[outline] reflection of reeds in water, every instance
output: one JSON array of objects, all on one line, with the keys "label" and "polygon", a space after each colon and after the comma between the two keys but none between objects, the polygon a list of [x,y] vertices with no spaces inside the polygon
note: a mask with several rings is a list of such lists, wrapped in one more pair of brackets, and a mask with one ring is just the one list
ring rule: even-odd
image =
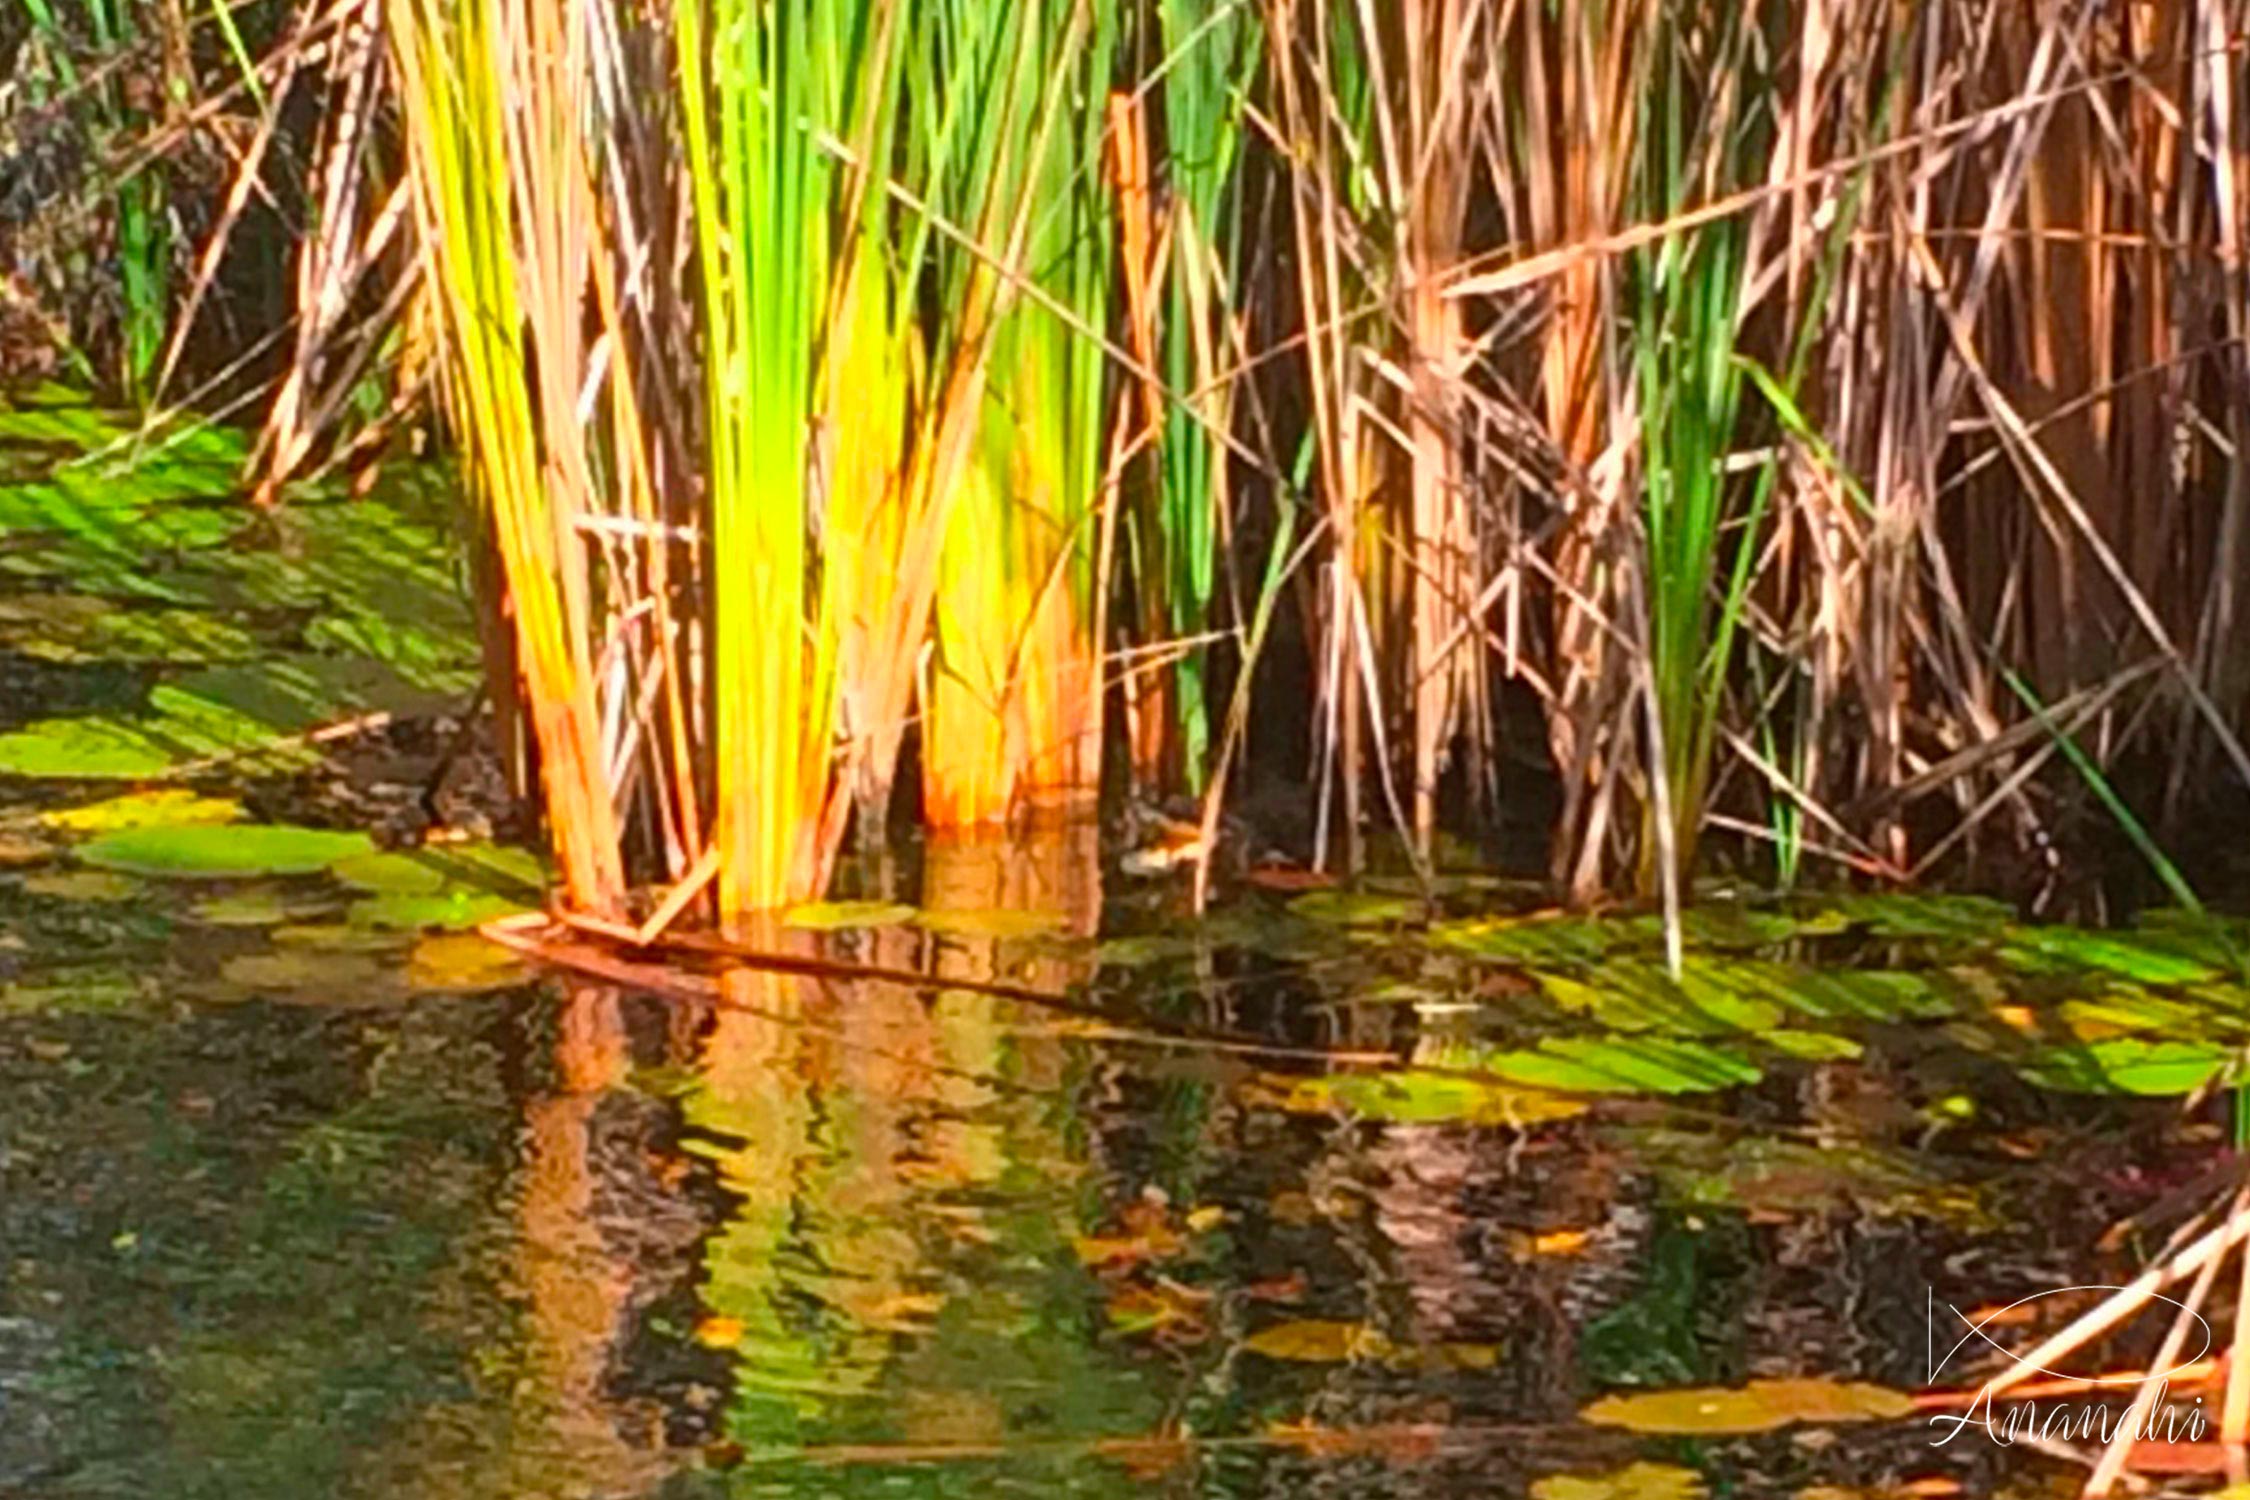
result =
[{"label": "reflection of reeds in water", "polygon": [[605,986],[571,985],[561,997],[554,1048],[555,1088],[526,1103],[514,1283],[524,1305],[524,1369],[514,1385],[508,1450],[518,1467],[510,1493],[539,1494],[562,1462],[575,1474],[631,1491],[655,1483],[666,1467],[661,1445],[622,1431],[608,1380],[615,1349],[630,1335],[626,1314],[638,1266],[603,1238],[611,1217],[598,1211],[593,1117],[607,1092],[622,1083],[630,1057],[617,993]]},{"label": "reflection of reeds in water", "polygon": [[[715,1166],[730,1209],[704,1253],[705,1340],[737,1354],[733,1437],[745,1443],[791,1440],[801,1424],[880,1388],[908,1336],[927,1333],[948,1296],[947,1256],[975,1252],[991,1238],[971,1192],[996,1188],[1011,1172],[1068,1178],[1066,1155],[1031,1092],[1059,1079],[1060,1041],[1022,1034],[1005,1001],[965,992],[740,970],[726,974],[699,1049],[697,1086],[682,1101],[687,1121]],[[1094,845],[1091,829],[1030,845],[991,838],[939,842],[929,850],[933,910],[1054,914],[1058,930],[1088,930]],[[936,977],[999,977],[1003,939],[969,933],[944,936],[927,966]],[[874,963],[911,971],[925,937],[894,929],[877,936]],[[1007,977],[1060,992],[1078,974],[1066,964],[1045,960]],[[762,946],[811,948],[803,934],[759,932]]]}]

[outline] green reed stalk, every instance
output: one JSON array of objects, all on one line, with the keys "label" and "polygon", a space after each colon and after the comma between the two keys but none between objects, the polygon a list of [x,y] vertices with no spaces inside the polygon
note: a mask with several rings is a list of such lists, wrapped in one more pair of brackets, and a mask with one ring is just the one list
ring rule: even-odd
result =
[{"label": "green reed stalk", "polygon": [[879,97],[881,0],[681,0],[674,10],[688,176],[702,289],[713,639],[710,669],[719,902],[726,915],[783,905],[813,893],[821,877],[821,813],[827,803],[837,675],[832,633],[807,629],[813,544],[808,445],[826,311],[831,305],[837,251],[830,236],[838,168],[830,141],[858,139],[858,114]]},{"label": "green reed stalk", "polygon": [[[1682,886],[1693,864],[1736,632],[1744,615],[1767,488],[1756,486],[1747,505],[1731,508],[1726,460],[1734,444],[1743,374],[1736,352],[1746,230],[1732,219],[1664,239],[1639,257],[1640,286],[1634,309],[1634,353],[1645,486],[1647,654],[1670,826],[1659,838],[1653,800],[1644,814],[1641,888],[1652,893],[1668,843],[1671,879]],[[1723,104],[1701,113],[1702,87],[1691,81],[1679,38],[1662,53],[1646,129],[1650,179],[1643,201],[1652,218],[1680,211],[1697,191],[1730,187],[1742,179],[1754,137],[1736,126]],[[1723,52],[1743,66],[1748,28],[1735,30]],[[1729,88],[1751,89],[1753,80],[1741,76]],[[1733,565],[1725,557],[1731,530]]]},{"label": "green reed stalk", "polygon": [[974,424],[962,435],[965,465],[949,520],[935,597],[937,647],[923,740],[926,814],[939,827],[1005,819],[1021,799],[1061,799],[1089,789],[1099,764],[1099,652],[1092,606],[1095,504],[1100,491],[1104,353],[1053,311],[1021,296],[1022,283],[1032,283],[1087,329],[1107,328],[1111,227],[1101,149],[1117,15],[1114,7],[1069,0],[955,0],[937,7],[933,76],[964,107],[971,148],[957,162],[987,209],[980,244],[942,249],[941,300],[981,343],[979,323],[990,316],[989,342],[976,351],[991,372],[941,395],[940,421]]},{"label": "green reed stalk", "polygon": [[[1233,394],[1219,373],[1228,360],[1226,329],[1231,306],[1230,279],[1237,269],[1241,215],[1237,181],[1243,156],[1244,111],[1263,58],[1263,28],[1247,0],[1159,0],[1164,137],[1170,185],[1162,358],[1165,380],[1187,403],[1167,407],[1154,505],[1142,522],[1144,628],[1152,639],[1193,639],[1209,629],[1228,499],[1226,445]],[[1202,792],[1210,733],[1209,650],[1195,645],[1176,660],[1172,678],[1172,763],[1185,790]]]}]

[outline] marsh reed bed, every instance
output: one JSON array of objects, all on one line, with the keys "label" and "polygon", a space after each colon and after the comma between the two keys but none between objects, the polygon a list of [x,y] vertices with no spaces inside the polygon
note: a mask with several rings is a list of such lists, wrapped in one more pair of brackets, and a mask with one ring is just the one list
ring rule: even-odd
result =
[{"label": "marsh reed bed", "polygon": [[[347,425],[434,391],[472,496],[499,688],[527,732],[569,902],[611,920],[731,919],[817,897],[853,834],[878,842],[902,815],[954,830],[1092,802],[1105,789],[1218,804],[1246,776],[1304,777],[1322,866],[1357,868],[1380,837],[1428,870],[1455,825],[1508,817],[1532,776],[1502,730],[1530,722],[1562,789],[1549,866],[1561,893],[1677,899],[1715,858],[1788,882],[1815,871],[1903,882],[2010,858],[2063,859],[2088,819],[2122,830],[2174,885],[2172,831],[2244,798],[2250,410],[2250,0],[1955,0],[1904,6],[1861,0],[1389,0],[372,0],[321,12],[331,46],[287,75],[353,112],[297,134],[308,184],[291,345],[264,452],[276,478],[353,439]],[[199,298],[217,247],[188,265],[173,303]],[[388,400],[320,398],[341,369]]]}]

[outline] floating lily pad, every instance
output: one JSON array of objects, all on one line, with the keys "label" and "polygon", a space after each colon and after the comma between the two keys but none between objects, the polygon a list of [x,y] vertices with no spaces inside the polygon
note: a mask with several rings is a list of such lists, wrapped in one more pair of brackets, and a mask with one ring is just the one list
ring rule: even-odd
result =
[{"label": "floating lily pad", "polygon": [[78,807],[49,811],[41,816],[46,825],[68,832],[95,833],[147,827],[226,824],[241,816],[241,804],[236,799],[204,796],[183,788],[168,788],[131,793]]},{"label": "floating lily pad", "polygon": [[2013,929],[1999,956],[2009,964],[2035,972],[2056,973],[2108,972],[2141,984],[2177,985],[2218,978],[2220,970],[2172,946],[2142,940],[2132,934],[2099,932],[2058,926]]},{"label": "floating lily pad", "polygon": [[1485,1126],[1524,1127],[1585,1113],[1585,1102],[1493,1080],[1420,1070],[1400,1070],[1360,1074],[1343,1074],[1291,1081],[1281,1095],[1281,1107],[1293,1112],[1322,1113],[1345,1109],[1367,1118],[1406,1123],[1456,1123]]},{"label": "floating lily pad", "polygon": [[1898,939],[1930,939],[1988,943],[2012,921],[2016,913],[2003,903],[1985,897],[1894,892],[1882,894],[1848,895],[1832,899],[1823,909],[1873,936]]},{"label": "floating lily pad", "polygon": [[315,873],[341,859],[372,850],[372,842],[365,833],[272,824],[227,826],[199,825],[123,829],[98,838],[76,851],[81,861],[98,868],[165,878],[224,878]]},{"label": "floating lily pad", "polygon": [[1594,962],[1630,939],[1632,933],[1621,924],[1551,912],[1516,916],[1488,917],[1436,923],[1428,930],[1431,943],[1489,960],[1536,966],[1564,966]]},{"label": "floating lily pad", "polygon": [[467,994],[512,987],[529,981],[531,970],[515,952],[471,933],[449,933],[426,936],[415,945],[405,977],[410,988],[427,992]]},{"label": "floating lily pad", "polygon": [[123,875],[94,870],[40,872],[22,877],[21,888],[27,894],[54,900],[96,902],[129,901],[143,894],[143,888],[135,881]]},{"label": "floating lily pad", "polygon": [[149,779],[170,770],[176,758],[170,749],[128,724],[104,719],[64,718],[43,720],[0,737],[0,774],[49,779]]},{"label": "floating lily pad", "polygon": [[434,846],[420,849],[367,852],[338,860],[328,868],[331,875],[348,886],[374,894],[425,895],[456,889],[509,892],[535,898],[544,888],[547,876],[537,856],[525,850],[489,843],[477,842]]},{"label": "floating lily pad", "polygon": [[1508,1079],[1536,1087],[1579,1093],[1631,1094],[1642,1093],[1673,1094],[1714,1091],[1758,1082],[1763,1070],[1738,1052],[1689,1041],[1652,1036],[1549,1037],[1535,1049],[1488,1053],[1481,1058],[1483,1068]]},{"label": "floating lily pad", "polygon": [[528,909],[520,903],[493,893],[456,888],[435,893],[393,893],[367,897],[352,904],[346,918],[351,924],[369,928],[399,930],[463,930]]},{"label": "floating lily pad", "polygon": [[1832,1061],[1857,1059],[1864,1053],[1862,1044],[1850,1038],[1824,1032],[1777,1029],[1765,1033],[1759,1038],[1765,1045],[1788,1056],[1811,1061]]},{"label": "floating lily pad", "polygon": [[1756,1380],[1741,1388],[1689,1388],[1610,1396],[1594,1402],[1581,1413],[1584,1421],[1652,1434],[1710,1435],[1764,1432],[1801,1423],[1832,1424],[1899,1419],[1917,1410],[1910,1396],[1882,1386],[1813,1379]]},{"label": "floating lily pad", "polygon": [[308,903],[271,890],[241,890],[200,900],[191,908],[191,915],[198,921],[215,926],[232,927],[274,926],[295,921],[322,910],[326,903]]},{"label": "floating lily pad", "polygon": [[365,1000],[384,979],[384,969],[373,960],[361,954],[308,947],[288,947],[269,952],[239,955],[226,961],[221,970],[222,978],[233,986],[262,993],[277,993],[286,998],[350,1004]]},{"label": "floating lily pad", "polygon": [[2118,1036],[2077,1046],[2046,1049],[2022,1065],[2021,1072],[2033,1082],[2059,1091],[2167,1096],[2189,1093],[2214,1079],[2236,1054],[2227,1048],[2208,1042],[2152,1040],[2136,1036]]},{"label": "floating lily pad", "polygon": [[409,933],[333,922],[292,924],[276,927],[271,934],[271,940],[277,948],[303,948],[335,953],[370,953],[395,951],[411,940]]}]

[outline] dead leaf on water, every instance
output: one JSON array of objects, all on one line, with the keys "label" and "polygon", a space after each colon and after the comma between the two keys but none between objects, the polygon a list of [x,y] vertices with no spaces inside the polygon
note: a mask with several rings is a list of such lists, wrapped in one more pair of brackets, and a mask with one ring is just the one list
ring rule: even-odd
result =
[{"label": "dead leaf on water", "polygon": [[1391,1342],[1377,1330],[1362,1324],[1328,1320],[1304,1319],[1272,1325],[1250,1336],[1242,1345],[1246,1350],[1274,1360],[1311,1363],[1337,1363],[1356,1358],[1386,1359],[1394,1351]]},{"label": "dead leaf on water", "polygon": [[1712,1434],[1765,1432],[1798,1423],[1839,1423],[1894,1419],[1914,1412],[1914,1402],[1903,1393],[1881,1386],[1811,1378],[1758,1380],[1739,1388],[1705,1387],[1672,1389],[1606,1397],[1591,1404],[1581,1414],[1584,1421],[1651,1434]]}]

